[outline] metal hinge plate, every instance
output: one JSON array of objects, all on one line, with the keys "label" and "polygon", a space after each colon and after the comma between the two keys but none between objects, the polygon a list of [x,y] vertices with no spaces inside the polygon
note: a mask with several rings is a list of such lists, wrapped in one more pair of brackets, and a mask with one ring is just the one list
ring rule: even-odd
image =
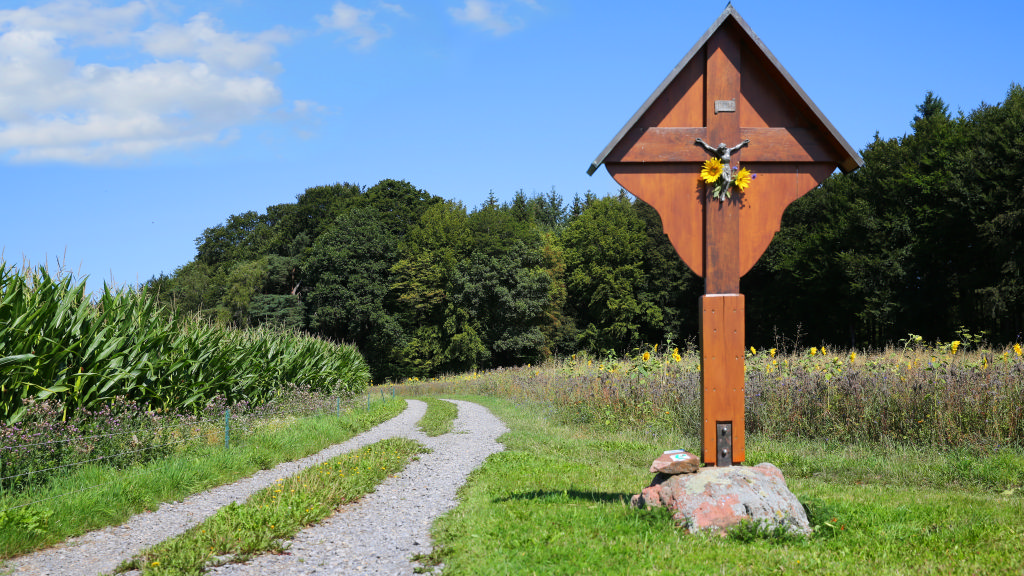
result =
[{"label": "metal hinge plate", "polygon": [[717,441],[716,458],[716,466],[720,467],[727,466],[731,466],[733,462],[732,457],[733,453],[732,448],[733,441],[732,432],[732,422],[718,422],[716,428],[716,437]]}]

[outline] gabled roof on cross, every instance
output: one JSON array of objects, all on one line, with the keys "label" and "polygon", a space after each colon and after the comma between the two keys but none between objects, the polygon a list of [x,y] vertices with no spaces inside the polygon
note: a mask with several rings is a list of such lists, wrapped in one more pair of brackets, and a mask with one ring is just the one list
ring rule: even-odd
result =
[{"label": "gabled roof on cross", "polygon": [[844,172],[850,172],[863,165],[863,160],[818,108],[740,16],[731,3],[593,162],[587,172],[591,175],[605,162],[645,163],[652,162],[695,162],[704,160],[707,154],[693,146],[693,139],[705,136],[700,126],[680,127],[665,127],[644,118],[653,108],[674,106],[676,102],[660,102],[680,96],[670,89],[682,73],[693,74],[691,63],[702,66],[696,57],[703,56],[708,41],[725,27],[741,34],[743,43],[765,70],[765,76],[774,83],[775,97],[783,97],[808,126],[803,127],[783,126],[763,126],[743,128],[744,136],[760,142],[759,151],[753,150],[744,153],[744,161],[781,162],[832,162]]}]

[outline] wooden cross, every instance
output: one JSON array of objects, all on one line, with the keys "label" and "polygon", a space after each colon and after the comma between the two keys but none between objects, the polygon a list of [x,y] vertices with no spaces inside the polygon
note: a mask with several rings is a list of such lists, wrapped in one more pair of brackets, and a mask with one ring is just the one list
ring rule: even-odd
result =
[{"label": "wooden cross", "polygon": [[[745,460],[744,393],[745,322],[744,298],[740,291],[740,277],[754,266],[779,228],[783,211],[792,202],[822,182],[838,167],[848,173],[864,163],[730,5],[597,158],[587,172],[593,174],[602,163],[621,186],[657,209],[664,229],[682,260],[705,281],[705,294],[700,301],[700,332],[702,387],[701,459],[707,465],[737,465]],[[734,189],[728,199],[711,199],[708,185],[700,181],[701,166],[710,154],[722,156],[732,166],[742,166],[758,175],[744,193]]]}]

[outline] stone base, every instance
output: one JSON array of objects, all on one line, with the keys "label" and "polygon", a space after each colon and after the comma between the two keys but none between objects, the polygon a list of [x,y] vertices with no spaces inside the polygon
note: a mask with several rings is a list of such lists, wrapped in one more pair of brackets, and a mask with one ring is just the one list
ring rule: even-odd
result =
[{"label": "stone base", "polygon": [[812,533],[804,507],[788,489],[780,469],[769,463],[762,463],[755,466],[705,467],[692,474],[657,474],[651,485],[632,497],[632,504],[637,507],[666,507],[676,512],[672,517],[690,532],[713,531],[724,535],[728,529],[745,521],[762,522],[766,528],[782,527],[795,534],[808,535]]}]

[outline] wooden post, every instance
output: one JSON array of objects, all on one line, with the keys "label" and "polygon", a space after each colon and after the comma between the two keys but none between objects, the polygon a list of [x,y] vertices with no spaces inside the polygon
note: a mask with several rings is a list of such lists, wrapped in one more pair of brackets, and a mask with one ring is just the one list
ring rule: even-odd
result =
[{"label": "wooden post", "polygon": [[[727,466],[745,461],[744,392],[744,296],[740,294],[703,295],[700,299],[700,325],[701,373],[702,461],[707,465]],[[718,430],[720,425],[728,425],[729,432],[725,438]],[[723,442],[727,451],[726,455],[721,452]]]},{"label": "wooden post", "polygon": [[[712,199],[705,184],[704,205],[704,263],[705,295],[701,299],[700,333],[702,377],[702,461],[707,465],[730,465],[743,462],[745,453],[744,438],[744,306],[739,284],[739,215],[741,204],[739,194],[721,201]],[[705,103],[708,142],[713,146],[723,143],[731,147],[741,141],[739,117],[735,103],[740,100],[740,81],[741,53],[739,44],[731,34],[718,34],[709,39],[707,46],[707,96]],[[735,164],[740,161],[738,150],[728,161]]]}]

